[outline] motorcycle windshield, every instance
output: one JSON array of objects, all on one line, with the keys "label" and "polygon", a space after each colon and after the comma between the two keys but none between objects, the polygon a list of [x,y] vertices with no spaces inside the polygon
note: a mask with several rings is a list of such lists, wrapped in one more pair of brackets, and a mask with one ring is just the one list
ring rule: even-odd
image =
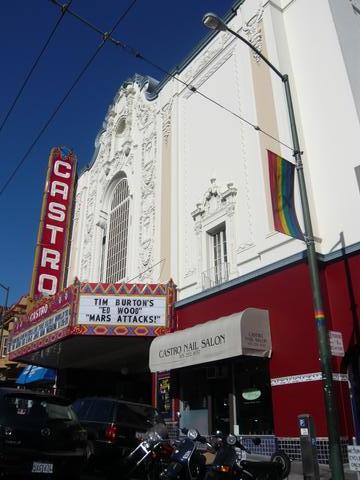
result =
[{"label": "motorcycle windshield", "polygon": [[191,440],[187,438],[183,438],[179,443],[172,456],[172,460],[182,464],[184,464],[188,462],[195,449],[195,443]]}]

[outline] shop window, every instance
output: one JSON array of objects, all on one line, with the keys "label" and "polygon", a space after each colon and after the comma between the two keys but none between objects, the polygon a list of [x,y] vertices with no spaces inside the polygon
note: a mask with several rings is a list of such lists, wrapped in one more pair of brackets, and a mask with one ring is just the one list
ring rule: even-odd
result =
[{"label": "shop window", "polygon": [[123,280],[126,275],[127,252],[128,246],[129,205],[130,199],[127,178],[121,178],[113,193],[109,215],[107,255],[106,266],[106,282],[114,283]]},{"label": "shop window", "polygon": [[237,422],[240,434],[255,434],[260,435],[273,433],[273,422],[271,390],[268,359],[252,357],[242,357],[234,363],[235,385],[235,390],[237,402]]}]

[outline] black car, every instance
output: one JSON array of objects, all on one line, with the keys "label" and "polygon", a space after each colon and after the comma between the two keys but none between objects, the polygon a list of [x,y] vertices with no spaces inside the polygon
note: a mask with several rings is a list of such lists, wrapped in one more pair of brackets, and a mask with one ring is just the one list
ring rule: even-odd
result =
[{"label": "black car", "polygon": [[88,440],[92,443],[93,460],[95,467],[100,469],[111,476],[115,472],[123,465],[123,461],[133,448],[138,445],[140,439],[144,433],[156,425],[157,430],[159,425],[163,425],[162,432],[163,437],[167,435],[166,427],[162,418],[153,406],[105,397],[87,397],[76,400],[72,405],[81,423],[88,432]]},{"label": "black car", "polygon": [[62,398],[32,391],[12,388],[0,388],[0,474],[8,474],[19,480],[30,477],[69,479],[79,478],[86,462],[88,450],[86,430],[82,427],[68,401]]}]

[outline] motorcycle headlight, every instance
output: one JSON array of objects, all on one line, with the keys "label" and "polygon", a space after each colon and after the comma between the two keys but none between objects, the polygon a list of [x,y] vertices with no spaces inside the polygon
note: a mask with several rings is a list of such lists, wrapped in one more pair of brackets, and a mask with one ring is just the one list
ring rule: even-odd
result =
[{"label": "motorcycle headlight", "polygon": [[191,440],[193,440],[193,441],[197,439],[198,435],[198,433],[196,429],[189,429],[187,433],[187,437]]},{"label": "motorcycle headlight", "polygon": [[227,437],[226,441],[228,445],[234,446],[236,444],[237,440],[236,436],[232,434],[229,434]]},{"label": "motorcycle headlight", "polygon": [[151,432],[148,436],[148,438],[147,438],[149,442],[151,442],[155,443],[161,440],[161,436],[156,432]]}]

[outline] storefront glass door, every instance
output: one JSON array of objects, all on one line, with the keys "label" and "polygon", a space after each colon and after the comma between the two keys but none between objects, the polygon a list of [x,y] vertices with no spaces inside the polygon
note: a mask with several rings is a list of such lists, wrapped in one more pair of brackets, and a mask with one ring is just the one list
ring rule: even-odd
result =
[{"label": "storefront glass door", "polygon": [[182,371],[180,375],[180,423],[179,421],[180,428],[196,428],[202,435],[206,435],[209,433],[208,410],[208,400],[206,379],[203,368],[189,368]]},{"label": "storefront glass door", "polygon": [[234,364],[234,372],[236,403],[236,414],[239,433],[260,435],[267,434],[273,434],[273,422],[271,390],[268,359],[246,356],[237,358]]},{"label": "storefront glass door", "polygon": [[211,406],[211,425],[210,427],[213,433],[219,430],[223,433],[227,434],[230,433],[230,420],[229,397],[229,384],[228,380],[210,380],[208,385],[209,387],[209,403]]}]

